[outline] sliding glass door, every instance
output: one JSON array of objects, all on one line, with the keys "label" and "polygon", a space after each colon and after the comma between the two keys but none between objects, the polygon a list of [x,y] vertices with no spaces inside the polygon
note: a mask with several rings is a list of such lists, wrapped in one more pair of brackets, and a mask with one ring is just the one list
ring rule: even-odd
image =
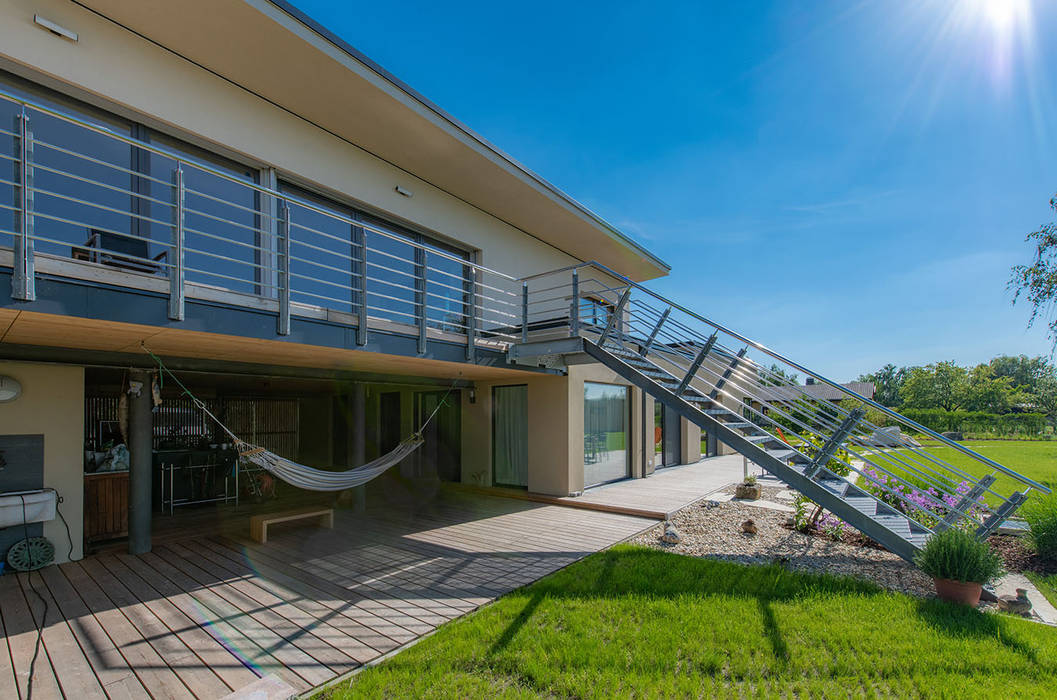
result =
[{"label": "sliding glass door", "polygon": [[493,417],[493,484],[498,486],[527,487],[527,385],[522,385],[493,387],[492,395]]},{"label": "sliding glass door", "polygon": [[588,487],[630,477],[629,442],[629,389],[624,386],[585,382],[584,389],[584,486]]}]

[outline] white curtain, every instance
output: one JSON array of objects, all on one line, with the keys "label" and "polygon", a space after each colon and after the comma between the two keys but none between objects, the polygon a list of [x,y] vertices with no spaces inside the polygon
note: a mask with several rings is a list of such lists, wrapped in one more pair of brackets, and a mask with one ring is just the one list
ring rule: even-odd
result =
[{"label": "white curtain", "polygon": [[527,486],[527,385],[493,387],[493,464],[495,484],[507,486]]}]

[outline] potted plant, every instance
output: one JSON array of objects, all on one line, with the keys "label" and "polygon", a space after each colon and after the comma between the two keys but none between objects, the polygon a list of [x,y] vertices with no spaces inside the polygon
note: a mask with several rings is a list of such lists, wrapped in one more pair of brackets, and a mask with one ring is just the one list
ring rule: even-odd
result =
[{"label": "potted plant", "polygon": [[760,498],[762,494],[762,485],[758,483],[756,475],[749,475],[744,478],[743,482],[737,485],[735,495],[737,499],[756,500]]},{"label": "potted plant", "polygon": [[932,535],[924,547],[915,557],[915,562],[922,571],[933,578],[938,598],[974,606],[978,604],[983,585],[1004,574],[1001,558],[986,543],[978,540],[965,531],[955,528],[951,528]]}]

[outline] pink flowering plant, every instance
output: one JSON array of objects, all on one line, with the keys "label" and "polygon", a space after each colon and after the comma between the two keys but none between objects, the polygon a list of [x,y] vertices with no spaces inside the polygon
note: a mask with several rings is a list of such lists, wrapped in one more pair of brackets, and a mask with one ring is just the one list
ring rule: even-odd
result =
[{"label": "pink flowering plant", "polygon": [[[963,480],[955,486],[939,490],[935,486],[918,485],[908,478],[899,479],[867,464],[862,473],[865,478],[857,484],[883,502],[895,508],[926,527],[932,528],[958,509],[959,504],[972,488],[971,482]],[[959,512],[952,525],[965,529],[975,527],[981,521],[986,510],[982,496]]]}]

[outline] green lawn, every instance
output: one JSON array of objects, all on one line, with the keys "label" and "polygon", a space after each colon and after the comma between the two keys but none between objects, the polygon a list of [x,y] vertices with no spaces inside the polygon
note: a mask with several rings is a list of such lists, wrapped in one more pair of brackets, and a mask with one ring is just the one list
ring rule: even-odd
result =
[{"label": "green lawn", "polygon": [[[987,441],[969,440],[962,444],[978,453],[1051,488],[1057,488],[1057,441]],[[948,446],[942,446],[934,441],[922,445],[926,451],[976,477],[992,472],[992,468]],[[1023,490],[1023,485],[1009,477],[1001,474],[992,489],[1007,496],[1015,490]],[[894,471],[900,467],[896,460],[878,454],[870,457],[884,468]],[[898,456],[903,450],[889,451]]]},{"label": "green lawn", "polygon": [[1024,574],[1040,591],[1053,606],[1057,607],[1057,574],[1045,575],[1029,571]]},{"label": "green lawn", "polygon": [[1057,634],[1051,629],[1014,618],[884,592],[862,581],[794,573],[778,567],[749,567],[681,556],[639,547],[622,546],[592,556],[442,628],[437,633],[332,692],[338,698],[710,697],[714,696],[793,697],[1050,697],[1057,684]]}]

